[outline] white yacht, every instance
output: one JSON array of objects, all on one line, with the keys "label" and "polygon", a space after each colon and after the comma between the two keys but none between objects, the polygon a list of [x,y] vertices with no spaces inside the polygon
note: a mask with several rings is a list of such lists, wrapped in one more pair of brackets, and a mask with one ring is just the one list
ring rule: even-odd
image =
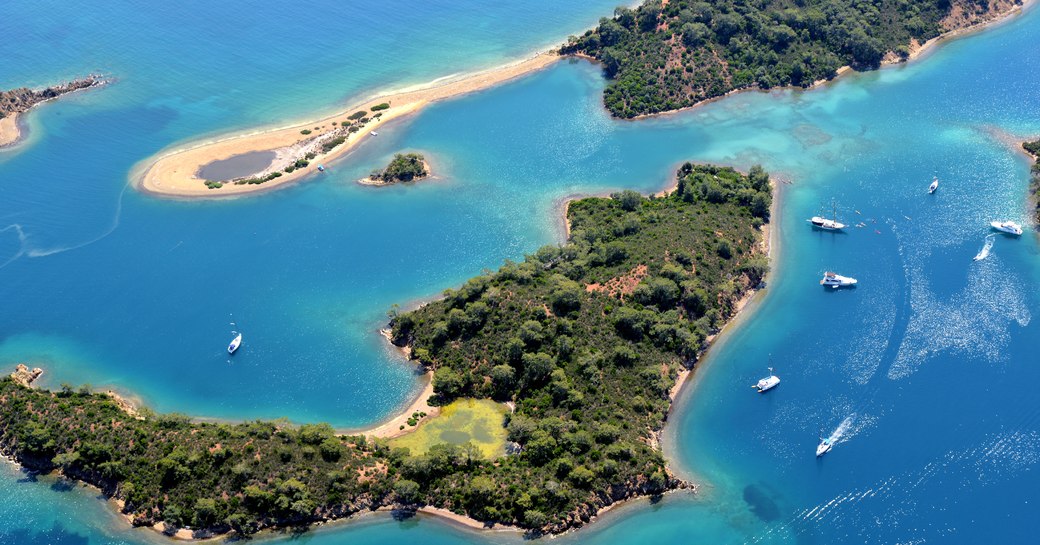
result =
[{"label": "white yacht", "polygon": [[780,383],[780,379],[773,374],[773,368],[769,367],[769,376],[768,376],[759,380],[755,386],[759,393],[763,393],[775,387]]},{"label": "white yacht", "polygon": [[833,209],[832,214],[833,218],[825,218],[821,216],[815,216],[808,220],[813,226],[815,228],[826,230],[836,231],[844,229],[847,226],[837,220],[836,209]]},{"label": "white yacht", "polygon": [[823,279],[821,279],[820,284],[826,287],[830,287],[836,289],[842,287],[854,286],[859,282],[855,278],[843,276],[833,272],[827,271],[824,275]]},{"label": "white yacht", "polygon": [[816,450],[816,456],[820,457],[827,453],[832,448],[833,444],[830,437],[822,438]]},{"label": "white yacht", "polygon": [[1023,230],[1020,225],[1013,221],[1007,220],[1009,221],[992,221],[990,224],[992,228],[1002,232],[1018,236],[1023,234]]},{"label": "white yacht", "polygon": [[229,354],[235,353],[240,346],[242,342],[242,334],[238,334],[231,342],[228,347],[227,350]]},{"label": "white yacht", "polygon": [[937,177],[933,179],[933,180],[929,187],[928,192],[930,194],[932,194],[937,190],[939,182],[938,178]]}]

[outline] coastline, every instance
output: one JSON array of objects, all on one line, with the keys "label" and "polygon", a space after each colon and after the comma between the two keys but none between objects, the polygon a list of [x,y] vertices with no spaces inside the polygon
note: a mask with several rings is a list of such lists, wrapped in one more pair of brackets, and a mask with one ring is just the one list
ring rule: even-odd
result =
[{"label": "coastline", "polygon": [[[764,89],[754,86],[731,90],[721,95],[703,100],[682,108],[654,113],[638,115],[623,121],[635,121],[687,112],[708,104],[725,99],[733,95],[750,92],[768,93],[779,90],[808,91],[824,87],[839,81],[846,75],[867,73],[890,67],[906,66],[912,62],[925,59],[939,49],[939,46],[959,38],[967,37],[978,32],[1008,23],[1036,5],[1037,0],[1021,0],[1021,4],[1013,4],[1009,10],[965,27],[951,29],[921,44],[913,40],[909,43],[910,53],[906,59],[885,57],[878,68],[865,72],[860,72],[848,65],[838,67],[833,78],[817,80],[807,87],[793,86],[786,86]],[[597,59],[584,54],[575,54],[569,56],[597,63]]]},{"label": "coastline", "polygon": [[738,303],[734,314],[713,338],[710,344],[701,354],[694,368],[682,371],[669,393],[671,403],[666,418],[665,425],[659,433],[662,454],[665,459],[668,469],[677,475],[697,483],[698,488],[705,485],[691,468],[684,466],[678,462],[680,458],[668,447],[678,442],[667,439],[676,435],[674,415],[684,410],[691,399],[706,369],[713,361],[712,354],[723,348],[738,330],[744,326],[769,297],[771,291],[768,286],[779,274],[780,268],[781,247],[780,226],[782,222],[781,205],[783,201],[785,184],[774,175],[771,179],[773,187],[773,200],[770,211],[770,221],[763,226],[762,248],[769,260],[770,268],[764,280],[768,285],[765,289],[752,288]]},{"label": "coastline", "polygon": [[[368,98],[338,112],[319,119],[229,136],[215,140],[192,143],[144,160],[133,170],[140,175],[131,175],[132,186],[154,196],[189,198],[216,198],[258,192],[288,185],[316,172],[316,163],[332,161],[342,156],[371,136],[374,130],[392,120],[413,114],[432,103],[486,89],[546,68],[564,58],[553,52],[543,52],[517,62],[478,72],[439,80],[399,91]],[[312,166],[297,169],[262,184],[226,184],[218,189],[209,189],[196,174],[203,165],[254,151],[290,152],[301,144],[301,130],[312,131],[305,140],[312,141],[331,134],[337,129],[331,123],[345,118],[355,111],[364,110],[371,111],[372,107],[387,102],[391,107],[380,111],[380,117],[374,117],[360,130],[345,137],[345,142],[329,151],[317,154],[311,161]]]},{"label": "coastline", "polygon": [[[0,151],[16,147],[27,139],[29,127],[23,114],[27,114],[40,105],[47,103],[78,92],[104,86],[112,82],[99,75],[91,75],[84,79],[64,83],[54,87],[47,88],[47,92],[58,88],[58,94],[49,98],[45,98],[34,103],[25,110],[11,113],[0,120]],[[73,85],[89,82],[82,86],[72,88]]]}]

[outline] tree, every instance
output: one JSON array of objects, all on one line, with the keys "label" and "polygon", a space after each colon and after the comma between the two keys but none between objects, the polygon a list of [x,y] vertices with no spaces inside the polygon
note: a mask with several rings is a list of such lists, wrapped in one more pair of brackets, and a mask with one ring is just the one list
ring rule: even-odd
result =
[{"label": "tree", "polygon": [[433,380],[434,392],[444,398],[451,399],[460,395],[464,389],[465,385],[465,381],[461,375],[449,367],[438,367],[434,373]]},{"label": "tree", "polygon": [[611,198],[619,203],[622,209],[626,211],[633,211],[637,209],[644,199],[638,192],[630,190],[627,190],[611,194]]},{"label": "tree", "polygon": [[400,479],[394,485],[394,491],[403,503],[413,503],[419,498],[420,488],[419,484],[414,481],[406,479]]},{"label": "tree", "polygon": [[711,38],[711,30],[704,23],[698,22],[691,22],[683,25],[681,28],[683,43],[688,47],[698,47]]}]

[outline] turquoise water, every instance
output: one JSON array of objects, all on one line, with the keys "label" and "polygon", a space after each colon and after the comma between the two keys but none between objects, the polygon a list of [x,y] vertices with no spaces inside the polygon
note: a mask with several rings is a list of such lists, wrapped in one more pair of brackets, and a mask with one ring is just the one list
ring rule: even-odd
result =
[{"label": "turquoise water", "polygon": [[[105,385],[135,393],[160,410],[224,418],[281,417],[359,427],[377,421],[408,400],[417,380],[375,334],[389,305],[421,300],[474,274],[560,238],[558,201],[569,195],[623,188],[659,190],[681,160],[719,161],[745,167],[759,161],[788,180],[776,223],[781,247],[776,274],[756,312],[713,349],[667,429],[668,449],[679,467],[705,483],[702,495],[627,505],[585,530],[561,539],[568,543],[922,543],[1028,542],[1040,457],[1040,412],[1028,389],[1040,376],[1033,347],[1038,343],[1037,237],[997,238],[990,259],[973,264],[992,218],[1028,219],[1023,196],[1029,164],[995,137],[1003,132],[1040,135],[1040,16],[1036,10],[1001,28],[948,44],[922,63],[850,77],[815,91],[742,94],[681,114],[637,122],[612,121],[598,104],[603,83],[595,66],[570,61],[502,87],[433,106],[414,118],[396,122],[316,179],[261,196],[217,202],[158,201],[126,189],[126,174],[140,158],[194,136],[333,109],[351,95],[413,83],[522,55],[593,23],[610,5],[561,6],[530,1],[519,7],[447,3],[331,7],[327,3],[278,10],[200,4],[164,13],[138,3],[113,3],[80,17],[57,18],[30,4],[0,6],[0,20],[20,20],[18,40],[0,43],[0,84],[41,83],[96,68],[118,77],[116,85],[50,104],[29,116],[33,136],[20,151],[0,153],[0,366],[25,361],[48,368],[47,381]],[[1,482],[0,543],[133,543],[153,539],[146,532],[125,530],[88,491],[25,482],[8,470]],[[422,519],[401,522],[377,517],[310,533],[314,544],[515,541],[515,537],[476,535]],[[411,187],[365,188],[352,182],[404,148],[428,153],[438,179]],[[833,200],[852,227],[845,236],[811,231],[803,221]],[[815,282],[828,268],[860,278],[857,290],[824,293]],[[750,389],[771,357],[784,383],[764,397]],[[812,458],[817,438],[842,426],[844,433],[824,460]],[[246,346],[231,360],[223,351],[233,329],[244,332]],[[380,18],[387,12],[421,30],[417,38]],[[277,44],[227,37],[285,35]],[[936,195],[925,194],[933,175],[942,181]],[[52,12],[84,11],[54,2]]]}]

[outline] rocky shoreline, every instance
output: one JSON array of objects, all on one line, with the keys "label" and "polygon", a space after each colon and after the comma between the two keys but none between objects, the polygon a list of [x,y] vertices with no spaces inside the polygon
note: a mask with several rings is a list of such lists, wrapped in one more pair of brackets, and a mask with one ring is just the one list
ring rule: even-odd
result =
[{"label": "rocky shoreline", "polygon": [[19,116],[27,112],[35,106],[73,92],[100,86],[109,82],[104,76],[97,74],[92,74],[82,78],[41,89],[32,89],[25,87],[8,90],[0,91],[0,148],[15,145],[23,136],[23,128],[20,122]]}]

